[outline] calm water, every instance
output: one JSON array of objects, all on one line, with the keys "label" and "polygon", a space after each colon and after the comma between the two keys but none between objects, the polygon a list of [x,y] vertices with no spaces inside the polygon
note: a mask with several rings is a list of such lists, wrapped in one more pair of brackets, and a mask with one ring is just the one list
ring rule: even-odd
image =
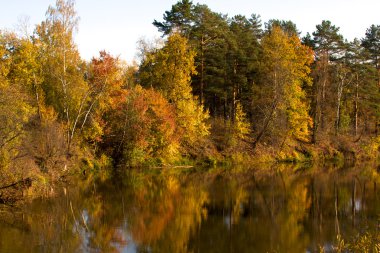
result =
[{"label": "calm water", "polygon": [[318,252],[318,247],[323,245],[327,251],[336,241],[337,233],[347,238],[366,231],[375,232],[378,226],[378,215],[380,211],[379,192],[378,187],[380,180],[375,169],[369,168],[338,169],[334,168],[296,170],[296,168],[276,167],[264,173],[253,170],[241,171],[235,169],[204,172],[187,171],[186,173],[174,171],[144,173],[132,171],[122,178],[109,180],[103,183],[96,183],[90,180],[82,181],[75,185],[68,186],[58,197],[50,200],[36,200],[25,207],[11,210],[5,206],[0,206],[0,252],[200,252]]}]

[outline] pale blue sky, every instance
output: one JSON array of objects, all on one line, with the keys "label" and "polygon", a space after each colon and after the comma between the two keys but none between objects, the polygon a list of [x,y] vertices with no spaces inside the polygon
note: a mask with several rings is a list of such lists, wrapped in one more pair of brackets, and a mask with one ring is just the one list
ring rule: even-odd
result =
[{"label": "pale blue sky", "polygon": [[[154,19],[161,20],[164,11],[169,10],[178,0],[76,0],[76,8],[80,18],[79,29],[75,39],[83,58],[88,60],[97,55],[99,51],[105,49],[114,55],[118,55],[130,62],[136,54],[136,43],[139,38],[144,37],[149,39],[160,35],[152,24]],[[364,36],[366,28],[373,24],[380,24],[380,0],[322,0],[314,1],[292,0],[199,0],[200,4],[207,4],[211,10],[232,16],[238,14],[249,16],[253,13],[261,15],[263,23],[273,18],[293,21],[304,34],[315,30],[315,26],[325,19],[331,20],[333,24],[341,28],[341,32],[347,39],[351,40],[356,37],[360,38]],[[55,0],[0,0],[0,29],[13,29],[16,25],[20,16],[29,16],[32,26],[44,20],[46,11],[49,5],[54,5]],[[194,4],[199,1],[193,0]]]}]

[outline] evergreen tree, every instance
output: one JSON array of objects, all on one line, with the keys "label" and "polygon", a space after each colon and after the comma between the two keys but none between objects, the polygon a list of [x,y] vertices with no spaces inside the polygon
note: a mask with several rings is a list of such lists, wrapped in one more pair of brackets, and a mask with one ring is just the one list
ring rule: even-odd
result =
[{"label": "evergreen tree", "polygon": [[[376,81],[377,87],[369,94],[373,94],[375,90],[378,94],[378,88],[380,84],[380,25],[372,25],[366,30],[365,36],[362,40],[362,45],[365,49],[366,58],[368,59],[371,64],[372,69],[376,71],[368,71],[368,74],[372,74],[372,80]],[[380,125],[379,120],[380,112],[378,107],[376,110],[376,117],[374,120],[376,133],[378,133]],[[377,94],[373,97],[379,97],[379,95]],[[375,101],[377,100],[379,99],[375,99]]]},{"label": "evergreen tree", "polygon": [[166,11],[163,17],[164,21],[160,22],[154,19],[153,25],[157,27],[159,31],[165,35],[169,35],[173,32],[178,32],[187,37],[192,29],[192,23],[194,19],[193,15],[194,15],[193,11],[194,7],[192,1],[186,0],[181,0],[172,6],[172,8],[170,11]]},{"label": "evergreen tree", "polygon": [[327,132],[328,125],[335,125],[329,122],[335,122],[335,116],[332,109],[328,107],[334,103],[336,96],[330,97],[334,94],[333,89],[332,76],[331,78],[332,70],[331,63],[342,57],[344,47],[343,38],[339,33],[339,28],[331,24],[331,22],[323,20],[322,23],[316,26],[316,30],[313,34],[313,42],[308,42],[314,46],[316,62],[314,68],[313,75],[314,79],[312,92],[311,96],[312,100],[311,105],[312,103],[311,114],[314,122],[313,133],[313,142],[317,142],[317,136],[320,132],[320,128],[325,134]]},{"label": "evergreen tree", "polygon": [[282,30],[290,36],[299,36],[301,32],[299,31],[298,30],[296,24],[289,20],[288,21],[275,19],[270,19],[265,25],[267,31],[271,31],[273,27],[281,27]]},{"label": "evergreen tree", "polygon": [[192,80],[193,93],[199,96],[200,101],[210,108],[212,113],[215,114],[216,112],[217,103],[216,99],[224,96],[224,92],[225,74],[224,70],[225,66],[225,55],[227,50],[226,39],[229,36],[228,31],[228,25],[225,17],[212,11],[205,5],[201,5],[197,4],[194,9],[194,23],[192,31],[189,38],[189,42],[193,47],[196,53],[195,60],[197,75],[193,75]]},{"label": "evergreen tree", "polygon": [[374,26],[376,25],[370,25],[372,26],[366,30],[365,36],[362,40],[362,45],[367,51],[372,62],[373,66],[375,66],[375,68],[379,70],[380,68],[380,25]]},{"label": "evergreen tree", "polygon": [[[259,39],[261,36],[260,30],[257,30],[257,25],[260,24],[260,20],[256,19],[252,24],[253,19],[249,20],[243,16],[236,16],[231,19],[229,23],[231,34],[229,40],[229,49],[227,55],[227,61],[228,65],[227,70],[227,87],[229,87],[229,95],[231,103],[231,118],[234,118],[237,102],[238,101],[246,108],[250,108],[250,102],[252,94],[252,85],[257,79],[256,75],[258,71],[258,65],[259,55],[261,51],[261,47],[259,43]],[[256,17],[254,14],[252,17]]]}]

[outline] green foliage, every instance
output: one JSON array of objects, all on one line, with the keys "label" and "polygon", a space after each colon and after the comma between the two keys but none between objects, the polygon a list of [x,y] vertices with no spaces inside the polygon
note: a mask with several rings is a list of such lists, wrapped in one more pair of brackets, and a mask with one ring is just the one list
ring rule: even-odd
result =
[{"label": "green foliage", "polygon": [[380,53],[380,25],[371,25],[367,30],[365,34],[365,39],[364,37],[362,41],[362,45],[367,51],[372,61],[372,63],[378,70],[380,67],[379,57]]},{"label": "green foliage", "polygon": [[198,96],[201,103],[210,111],[213,116],[218,116],[222,115],[226,118],[233,118],[235,102],[239,99],[244,107],[250,103],[251,91],[250,87],[256,78],[260,48],[259,39],[262,35],[261,23],[260,16],[253,14],[249,17],[238,15],[230,18],[226,15],[214,12],[205,5],[199,4],[194,5],[191,1],[180,1],[174,5],[170,11],[165,12],[163,22],[159,22],[155,20],[153,24],[165,35],[169,35],[174,31],[178,32],[188,39],[191,46],[196,53],[195,60],[195,64],[198,75],[192,75],[192,85],[194,94]]},{"label": "green foliage", "polygon": [[331,21],[323,20],[322,23],[316,26],[316,31],[312,33],[314,37],[313,42],[314,48],[317,53],[317,57],[321,58],[323,56],[327,56],[326,60],[336,60],[339,56],[340,51],[343,45],[343,36],[339,34],[340,28],[332,25]]},{"label": "green foliage", "polygon": [[192,1],[186,0],[182,0],[175,3],[172,7],[171,11],[166,11],[164,15],[164,22],[161,22],[154,20],[153,25],[157,27],[159,31],[165,33],[163,34],[168,35],[173,32],[176,28],[181,27],[182,32],[186,35],[191,28],[191,22],[193,19],[193,5]]},{"label": "green foliage", "polygon": [[275,19],[271,19],[265,24],[266,28],[268,31],[269,32],[275,27],[279,27],[289,36],[299,36],[300,33],[298,29],[297,28],[296,24],[289,20],[288,21]]}]

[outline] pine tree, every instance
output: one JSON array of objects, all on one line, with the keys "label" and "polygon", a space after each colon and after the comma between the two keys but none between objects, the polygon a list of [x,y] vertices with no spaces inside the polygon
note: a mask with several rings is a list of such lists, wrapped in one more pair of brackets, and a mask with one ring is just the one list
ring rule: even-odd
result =
[{"label": "pine tree", "polygon": [[316,26],[316,30],[313,34],[313,40],[311,43],[314,47],[316,61],[313,73],[314,80],[311,98],[312,98],[312,106],[311,110],[314,123],[313,130],[313,142],[317,142],[317,136],[322,129],[325,133],[330,122],[334,122],[334,113],[330,113],[333,111],[329,106],[335,98],[329,98],[334,93],[331,91],[333,86],[331,78],[332,68],[331,63],[342,57],[343,44],[343,37],[339,33],[339,27],[332,25],[330,21],[323,20],[322,23]]},{"label": "pine tree", "polygon": [[165,35],[169,35],[173,32],[180,32],[183,36],[187,37],[192,29],[193,14],[194,16],[193,10],[194,6],[192,1],[186,0],[181,0],[172,6],[172,8],[170,11],[166,11],[163,17],[164,21],[160,22],[154,19],[153,25],[157,27],[159,31]]}]

